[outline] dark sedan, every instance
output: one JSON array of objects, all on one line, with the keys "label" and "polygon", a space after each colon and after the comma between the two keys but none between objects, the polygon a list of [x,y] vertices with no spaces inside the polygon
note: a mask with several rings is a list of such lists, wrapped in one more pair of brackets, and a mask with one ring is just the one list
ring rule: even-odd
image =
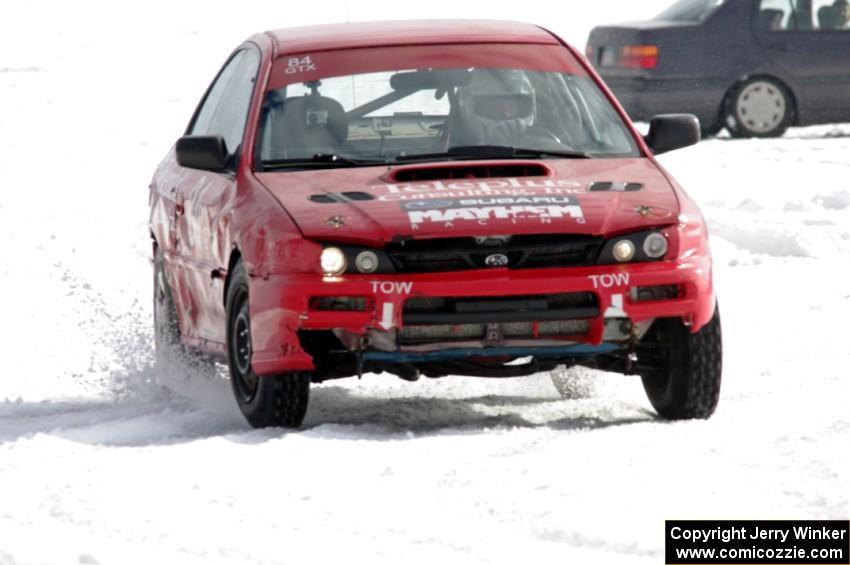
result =
[{"label": "dark sedan", "polygon": [[645,121],[658,113],[681,112],[692,113],[699,117],[705,135],[713,135],[725,126],[734,137],[772,137],[782,135],[789,126],[850,121],[850,7],[847,0],[681,0],[650,21],[594,28],[590,35],[587,48],[588,57],[634,120]]}]

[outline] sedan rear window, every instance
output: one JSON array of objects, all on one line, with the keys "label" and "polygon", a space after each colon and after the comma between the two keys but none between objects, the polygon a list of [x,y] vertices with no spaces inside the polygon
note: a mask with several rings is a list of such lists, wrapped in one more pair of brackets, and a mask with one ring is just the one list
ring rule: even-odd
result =
[{"label": "sedan rear window", "polygon": [[699,22],[703,21],[721,5],[726,1],[724,0],[680,0],[672,6],[654,18],[657,20],[690,22]]}]

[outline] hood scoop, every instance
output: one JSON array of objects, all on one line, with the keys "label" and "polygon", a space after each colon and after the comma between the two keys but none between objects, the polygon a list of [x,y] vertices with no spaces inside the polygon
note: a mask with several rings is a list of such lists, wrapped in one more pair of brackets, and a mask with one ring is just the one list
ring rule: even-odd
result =
[{"label": "hood scoop", "polygon": [[385,176],[385,180],[392,182],[406,182],[463,179],[496,178],[547,177],[552,176],[553,172],[549,167],[541,163],[532,162],[488,163],[483,164],[479,162],[475,164],[460,164],[456,163],[398,167],[392,170]]},{"label": "hood scoop", "polygon": [[313,202],[320,203],[325,203],[329,204],[334,203],[348,203],[354,201],[366,201],[373,200],[374,196],[366,192],[354,191],[346,191],[348,192],[314,194],[309,196],[308,199]]}]

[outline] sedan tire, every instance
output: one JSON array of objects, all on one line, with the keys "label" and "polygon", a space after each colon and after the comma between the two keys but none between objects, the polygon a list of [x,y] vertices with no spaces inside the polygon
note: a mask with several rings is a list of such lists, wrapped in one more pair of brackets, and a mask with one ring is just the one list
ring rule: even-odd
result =
[{"label": "sedan tire", "polygon": [[793,98],[787,88],[776,80],[765,77],[755,77],[742,82],[732,90],[726,101],[724,111],[724,122],[731,135],[738,138],[765,138],[781,136],[792,123],[795,112]]}]

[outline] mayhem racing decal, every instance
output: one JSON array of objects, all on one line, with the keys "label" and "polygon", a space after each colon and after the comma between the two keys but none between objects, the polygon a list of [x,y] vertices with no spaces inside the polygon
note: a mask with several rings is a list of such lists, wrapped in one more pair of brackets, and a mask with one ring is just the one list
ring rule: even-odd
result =
[{"label": "mayhem racing decal", "polygon": [[500,196],[468,198],[417,200],[404,201],[399,205],[407,213],[412,229],[418,229],[425,224],[440,224],[444,227],[454,227],[455,222],[475,222],[481,225],[487,225],[491,221],[508,221],[514,224],[521,220],[535,220],[543,224],[549,224],[554,220],[571,219],[578,223],[586,223],[578,198],[566,195],[532,195],[530,196]]}]

